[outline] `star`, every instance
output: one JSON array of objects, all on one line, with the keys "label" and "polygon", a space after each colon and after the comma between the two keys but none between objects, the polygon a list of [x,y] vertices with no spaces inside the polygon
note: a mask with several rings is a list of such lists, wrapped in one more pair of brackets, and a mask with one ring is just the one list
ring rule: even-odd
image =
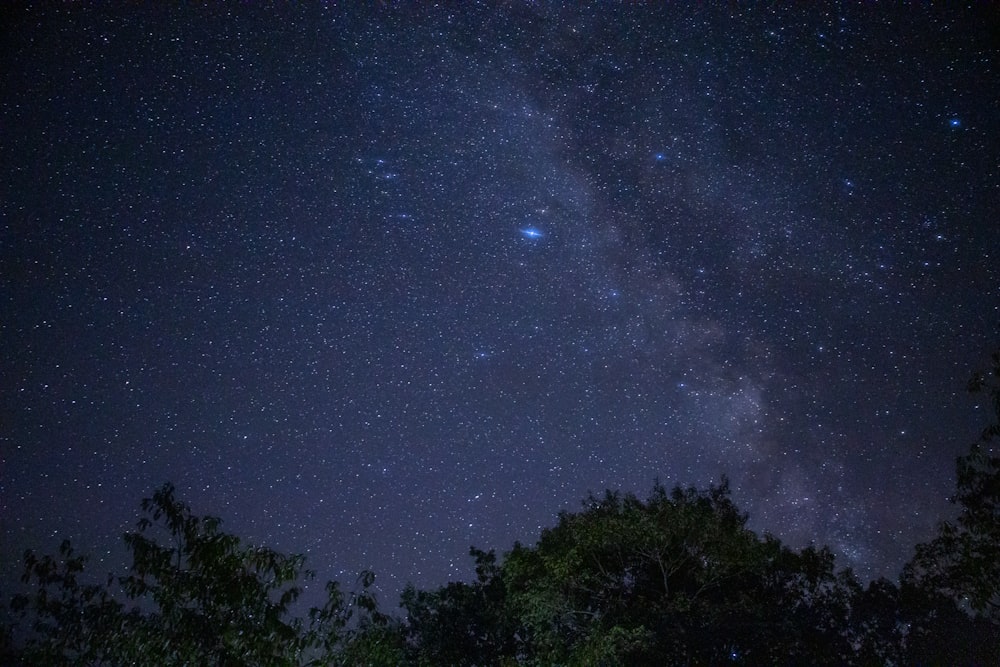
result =
[{"label": "star", "polygon": [[[867,572],[895,577],[916,541],[946,515],[953,460],[975,435],[955,374],[972,369],[994,331],[1000,226],[991,225],[1000,126],[981,81],[997,79],[996,62],[954,55],[989,51],[981,30],[959,12],[886,10],[876,23],[848,4],[826,22],[745,6],[747,20],[730,23],[727,10],[635,6],[624,21],[614,9],[578,9],[571,3],[527,3],[521,12],[494,11],[487,2],[410,12],[340,3],[325,22],[293,6],[212,16],[181,8],[149,38],[155,15],[114,22],[80,7],[38,3],[19,24],[45,28],[11,36],[1,124],[10,128],[0,194],[21,222],[0,244],[0,263],[14,277],[0,290],[8,355],[0,355],[1,410],[11,414],[0,496],[0,564],[16,563],[25,549],[52,550],[39,536],[55,532],[114,549],[141,498],[169,479],[198,512],[222,516],[234,533],[266,537],[281,552],[312,544],[311,564],[325,579],[369,565],[391,589],[410,580],[421,587],[470,575],[463,529],[473,521],[477,546],[504,552],[516,540],[533,541],[559,508],[575,506],[588,490],[649,488],[652,479],[697,486],[728,472],[745,511],[784,538],[841,547],[838,558]],[[887,122],[909,100],[923,100],[923,127]],[[820,33],[858,67],[841,68],[816,41]],[[943,17],[964,41],[922,48],[939,37]],[[895,50],[908,65],[887,78],[878,63]],[[869,532],[846,510],[872,507]]]}]

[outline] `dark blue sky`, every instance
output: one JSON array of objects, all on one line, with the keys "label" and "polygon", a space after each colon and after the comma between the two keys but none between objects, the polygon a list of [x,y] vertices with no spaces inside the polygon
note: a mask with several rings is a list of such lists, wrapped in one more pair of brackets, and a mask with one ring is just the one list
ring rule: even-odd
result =
[{"label": "dark blue sky", "polygon": [[222,516],[229,530],[285,551],[304,552],[321,577],[351,581],[359,568],[373,567],[388,598],[407,580],[423,586],[471,576],[469,545],[502,550],[529,541],[591,490],[649,490],[654,480],[703,486],[727,473],[752,524],[794,544],[827,543],[863,576],[892,575],[949,509],[954,461],[988,418],[964,392],[966,380],[1000,341],[1000,87],[996,12],[879,6],[807,8],[525,4],[404,4],[368,9],[207,6],[176,8],[41,3],[9,11],[2,44],[0,290],[2,305],[0,523],[5,582],[23,548],[53,551],[64,536],[95,554],[97,572],[122,567],[119,535],[137,520],[139,500],[168,479],[197,512]]}]

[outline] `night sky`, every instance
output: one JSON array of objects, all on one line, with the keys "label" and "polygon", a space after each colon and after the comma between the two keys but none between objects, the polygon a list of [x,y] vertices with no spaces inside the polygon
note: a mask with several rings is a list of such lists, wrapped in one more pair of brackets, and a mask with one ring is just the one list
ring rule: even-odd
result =
[{"label": "night sky", "polygon": [[93,556],[97,574],[125,566],[119,536],[137,521],[140,500],[169,479],[197,513],[222,516],[225,529],[283,551],[304,553],[321,578],[352,583],[360,568],[373,568],[388,608],[403,583],[432,586],[473,576],[469,546],[508,550],[516,539],[529,543],[589,492],[610,488],[646,494],[654,482],[704,486],[726,474],[754,529],[771,531],[792,545],[827,544],[864,578],[893,575],[950,509],[955,456],[967,450],[989,416],[964,387],[1000,342],[1000,76],[998,11],[864,5],[820,9],[738,6],[520,3],[367,5],[332,7],[189,6],[47,3],[6,10],[0,54],[0,254],[0,551],[5,589],[25,547],[53,553],[64,536]]}]

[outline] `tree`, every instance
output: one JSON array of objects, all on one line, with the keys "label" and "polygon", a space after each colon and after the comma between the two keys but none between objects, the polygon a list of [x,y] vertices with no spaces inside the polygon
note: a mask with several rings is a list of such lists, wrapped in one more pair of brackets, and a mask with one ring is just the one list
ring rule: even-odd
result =
[{"label": "tree", "polygon": [[[285,665],[296,663],[304,648],[299,620],[289,618],[289,606],[298,598],[301,588],[295,584],[303,570],[303,556],[287,556],[262,547],[244,547],[238,537],[221,532],[216,517],[195,517],[187,506],[175,499],[173,486],[166,485],[143,502],[143,510],[152,515],[140,521],[138,530],[124,537],[134,556],[132,572],[120,581],[129,599],[150,599],[158,611],[143,617],[129,628],[134,637],[147,638],[133,643],[140,656],[155,644],[161,644],[171,662],[184,663]],[[173,544],[164,547],[147,534],[160,519]]]},{"label": "tree", "polygon": [[[340,632],[334,632],[330,641],[323,643],[324,650],[320,658],[312,661],[310,665],[336,666],[395,667],[406,663],[405,640],[403,629],[399,621],[381,612],[376,598],[371,588],[375,580],[375,574],[364,570],[359,577],[360,590],[352,593],[350,604],[345,608],[341,605],[332,606],[335,622],[332,627]],[[310,614],[315,621],[320,610],[313,609]],[[353,627],[344,627],[353,615]],[[319,627],[328,627],[322,622]],[[328,587],[336,586],[332,583],[328,583]]]},{"label": "tree", "polygon": [[[30,619],[28,644],[18,657],[29,664],[67,665],[100,663],[113,659],[115,638],[124,633],[134,619],[133,615],[126,613],[122,604],[114,599],[106,587],[95,584],[81,584],[79,579],[88,558],[75,553],[69,541],[62,541],[58,557],[46,556],[39,558],[30,552],[25,554],[25,573],[21,580],[26,583],[35,583],[38,589],[34,596],[16,595],[11,604],[12,611],[22,619]],[[108,587],[113,582],[109,576]]]},{"label": "tree", "polygon": [[148,664],[153,656],[157,665],[264,665],[337,664],[339,652],[362,634],[361,629],[347,629],[354,611],[360,611],[360,627],[381,618],[368,589],[375,575],[362,574],[362,590],[347,601],[335,581],[327,584],[327,603],[310,611],[308,626],[289,611],[300,593],[299,579],[314,576],[303,568],[304,557],[284,555],[267,548],[244,545],[239,538],[221,531],[218,518],[194,516],[189,507],[175,498],[173,486],[167,484],[141,503],[145,515],[124,539],[134,558],[130,573],[119,578],[109,576],[105,586],[79,583],[87,559],[75,554],[69,542],[64,542],[57,558],[26,553],[24,582],[35,584],[34,594],[15,596],[11,606],[22,620],[31,619],[23,657],[28,663],[53,665]]},{"label": "tree", "polygon": [[452,582],[434,591],[421,591],[410,585],[403,592],[400,605],[406,610],[406,631],[412,648],[411,657],[413,663],[423,665],[497,665],[506,657],[513,656],[516,648],[514,638],[516,629],[508,613],[506,591],[495,553],[483,551],[472,547],[469,552],[475,561],[476,581],[472,583]]},{"label": "tree", "polygon": [[648,500],[607,492],[603,498],[588,498],[583,513],[561,513],[557,527],[544,532],[536,547],[514,546],[501,567],[511,614],[518,619],[519,654],[530,664],[630,665],[746,663],[779,663],[844,664],[852,649],[848,629],[849,601],[856,585],[850,572],[835,573],[829,550],[809,548],[798,554],[784,547],[772,536],[759,537],[746,527],[746,517],[732,504],[727,481],[706,491],[676,488],[671,492],[656,483]]},{"label": "tree", "polygon": [[346,595],[335,581],[326,583],[327,602],[301,619],[292,613],[302,579],[314,576],[301,557],[249,545],[222,530],[219,518],[194,516],[168,483],[142,502],[143,518],[124,539],[134,558],[130,573],[95,584],[84,581],[85,558],[64,541],[55,557],[25,553],[25,582],[34,585],[33,593],[15,596],[11,606],[22,625],[0,629],[0,661],[5,664],[92,665],[105,664],[315,666],[465,665],[858,664],[1000,664],[1000,460],[995,449],[1000,430],[1000,351],[989,374],[974,375],[970,389],[987,395],[996,417],[957,465],[957,521],[943,523],[935,540],[918,546],[898,585],[883,579],[862,588],[849,570],[838,570],[828,547],[791,550],[770,534],[756,535],[732,500],[727,480],[706,490],[655,485],[647,499],[610,491],[586,498],[582,512],[561,512],[556,526],[544,531],[534,546],[515,545],[505,556],[472,548],[477,580],[425,591],[409,586],[402,595],[403,620],[381,613],[372,589],[374,574],[363,571],[353,592]]},{"label": "tree", "polygon": [[971,446],[969,453],[957,459],[957,490],[951,501],[960,506],[960,514],[955,522],[944,522],[939,527],[938,536],[929,543],[918,545],[914,557],[904,570],[905,581],[940,593],[1000,626],[1000,458],[997,454],[996,439],[1000,434],[1000,350],[992,354],[992,370],[976,373],[969,382],[969,392],[986,394],[995,420],[984,429],[978,441]]}]

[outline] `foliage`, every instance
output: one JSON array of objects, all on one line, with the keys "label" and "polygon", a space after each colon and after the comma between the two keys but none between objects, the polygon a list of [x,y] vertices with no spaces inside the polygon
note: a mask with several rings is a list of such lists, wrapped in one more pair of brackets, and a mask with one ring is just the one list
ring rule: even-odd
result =
[{"label": "foliage", "polygon": [[756,535],[732,500],[727,480],[703,490],[655,485],[647,499],[611,492],[587,498],[580,512],[562,512],[555,526],[544,531],[534,546],[515,545],[505,556],[472,548],[477,579],[424,591],[409,585],[401,596],[402,619],[381,612],[373,592],[374,574],[363,571],[353,592],[345,594],[337,582],[326,583],[326,603],[300,618],[292,612],[304,581],[314,576],[301,557],[249,545],[222,530],[218,518],[195,516],[167,484],[142,503],[144,517],[124,539],[134,558],[129,573],[97,584],[84,581],[85,560],[65,541],[55,557],[25,553],[25,581],[33,589],[12,599],[16,626],[0,628],[0,663],[39,665],[235,665],[396,666],[745,664],[749,665],[1000,664],[1000,460],[993,449],[1000,430],[1000,352],[990,374],[975,375],[969,389],[987,394],[997,418],[959,462],[956,501],[962,511],[955,522],[943,524],[933,542],[918,546],[898,585],[882,578],[863,588],[849,570],[837,570],[833,553],[825,547],[788,548],[772,535]]},{"label": "foliage", "polygon": [[512,654],[515,646],[513,639],[515,627],[506,607],[506,593],[495,553],[471,548],[470,555],[475,559],[477,579],[473,584],[453,582],[435,591],[421,591],[409,585],[403,592],[400,603],[407,613],[407,635],[412,647],[411,658],[414,663],[429,665],[477,665],[498,664],[504,657]]},{"label": "foliage", "polygon": [[25,554],[26,571],[22,579],[25,583],[34,582],[39,588],[34,596],[16,595],[11,603],[12,610],[22,618],[30,616],[32,638],[24,653],[25,658],[34,664],[90,664],[108,659],[113,653],[114,638],[120,633],[125,633],[134,616],[125,613],[123,606],[113,598],[108,590],[112,583],[109,578],[108,587],[80,583],[79,578],[87,561],[86,557],[75,554],[69,542],[63,540],[59,550],[59,557],[46,556],[39,558],[30,552]]},{"label": "foliage", "polygon": [[796,555],[768,536],[762,539],[746,528],[746,518],[732,503],[726,481],[704,492],[675,488],[671,493],[657,483],[648,501],[608,492],[602,499],[589,498],[584,513],[561,515],[558,526],[544,533],[536,548],[516,546],[504,562],[510,601],[522,623],[527,640],[521,651],[534,664],[616,664],[711,663],[737,661],[763,662],[795,660],[818,663],[850,651],[841,632],[852,577],[833,573],[833,556],[826,550],[808,549]]},{"label": "foliage", "polygon": [[[287,620],[289,607],[302,591],[295,583],[304,564],[302,556],[286,556],[265,548],[243,547],[238,537],[220,532],[218,518],[193,516],[187,506],[175,500],[173,487],[167,485],[143,502],[143,510],[152,516],[141,520],[138,530],[124,537],[134,557],[132,572],[120,581],[129,599],[151,599],[157,611],[143,616],[129,628],[139,654],[128,657],[135,660],[156,644],[170,663],[185,664],[205,661],[212,664],[246,664],[277,665],[294,664],[303,649],[297,621]],[[171,546],[162,546],[146,534],[160,520],[174,542]]]},{"label": "foliage", "polygon": [[986,394],[995,419],[985,428],[979,440],[970,447],[969,453],[957,459],[957,492],[952,500],[962,508],[956,521],[941,524],[936,538],[929,543],[918,545],[915,557],[904,570],[904,578],[913,584],[936,591],[970,608],[982,617],[1000,625],[1000,458],[996,450],[996,439],[1000,434],[1000,350],[992,355],[992,370],[975,374],[969,383],[969,392]]},{"label": "foliage", "polygon": [[141,503],[145,515],[135,530],[124,537],[133,557],[131,571],[121,578],[109,577],[105,586],[79,583],[87,558],[76,555],[68,541],[62,544],[58,557],[25,554],[24,582],[36,586],[33,595],[15,595],[11,607],[18,617],[31,623],[19,629],[28,634],[21,658],[31,664],[59,665],[128,664],[189,665],[266,665],[333,664],[338,649],[354,637],[346,628],[355,609],[366,618],[372,617],[372,598],[366,593],[374,575],[363,574],[363,590],[348,603],[336,583],[328,583],[325,606],[311,610],[308,625],[289,611],[301,592],[300,579],[312,577],[301,556],[287,556],[266,548],[244,546],[238,537],[222,532],[218,518],[193,516],[188,506],[174,498],[174,488],[167,484]]}]

